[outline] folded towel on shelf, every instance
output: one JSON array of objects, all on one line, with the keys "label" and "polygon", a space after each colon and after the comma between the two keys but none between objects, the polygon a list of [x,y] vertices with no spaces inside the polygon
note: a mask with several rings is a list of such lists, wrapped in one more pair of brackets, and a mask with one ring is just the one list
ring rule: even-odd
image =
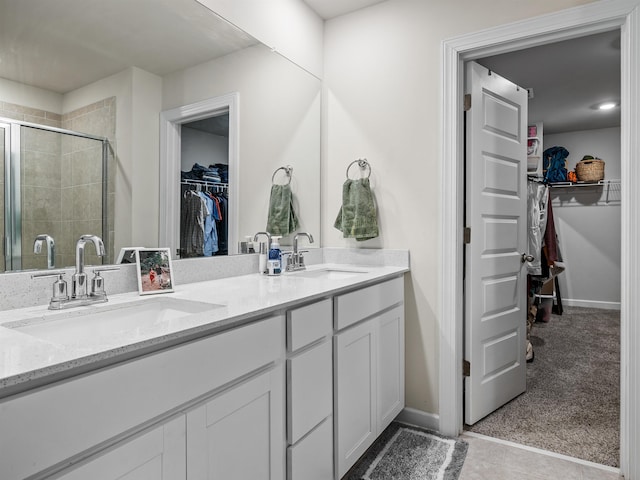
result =
[{"label": "folded towel on shelf", "polygon": [[334,225],[334,227],[342,232],[344,238],[354,238],[358,241],[363,241],[377,237],[379,234],[376,209],[368,177],[354,180],[348,178],[343,185],[342,204]]},{"label": "folded towel on shelf", "polygon": [[293,195],[289,185],[273,184],[271,190],[268,217],[266,229],[271,235],[277,235],[284,236],[288,235],[296,230],[298,226],[298,220],[293,205]]}]

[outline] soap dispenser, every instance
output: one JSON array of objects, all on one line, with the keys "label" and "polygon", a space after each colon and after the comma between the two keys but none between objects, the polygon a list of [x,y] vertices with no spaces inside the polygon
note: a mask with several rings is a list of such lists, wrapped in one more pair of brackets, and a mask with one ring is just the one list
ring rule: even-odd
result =
[{"label": "soap dispenser", "polygon": [[279,241],[278,241],[282,236],[272,236],[272,240],[269,252],[268,259],[268,274],[273,276],[274,275],[280,275],[282,270],[281,267],[281,253]]}]

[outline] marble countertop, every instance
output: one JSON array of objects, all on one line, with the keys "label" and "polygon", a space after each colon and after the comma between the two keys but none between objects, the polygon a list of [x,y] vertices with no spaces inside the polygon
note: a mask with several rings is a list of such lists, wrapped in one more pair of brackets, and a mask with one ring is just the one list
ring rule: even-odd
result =
[{"label": "marble countertop", "polygon": [[[406,272],[408,268],[400,266],[374,266],[331,264],[322,264],[309,267],[305,274],[289,273],[274,277],[257,274],[244,275],[176,286],[174,292],[141,296],[136,292],[113,295],[106,303],[60,311],[51,311],[45,306],[31,307],[0,312],[0,396],[5,396],[141,355],[245,323],[276,312],[281,312],[294,305],[334,295],[340,292],[392,278]],[[170,305],[193,304],[193,313],[175,314],[172,318],[150,317],[140,321],[118,321],[118,328],[84,328],[84,334],[75,336],[71,333],[60,340],[43,339],[26,332],[30,328],[19,329],[36,324],[50,324],[54,337],[66,328],[63,322],[76,316],[83,316],[82,321],[90,322],[93,315],[109,312],[123,312],[134,304],[148,306],[148,302],[158,302]],[[315,277],[311,272],[329,268],[345,271],[353,270],[353,275],[347,273]]]}]

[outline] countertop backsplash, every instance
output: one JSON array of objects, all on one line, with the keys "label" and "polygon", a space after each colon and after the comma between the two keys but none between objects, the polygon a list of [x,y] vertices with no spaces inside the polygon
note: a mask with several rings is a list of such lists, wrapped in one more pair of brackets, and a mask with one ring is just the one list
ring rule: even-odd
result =
[{"label": "countertop backsplash", "polygon": [[[259,260],[257,254],[240,255],[183,259],[172,263],[175,284],[178,285],[257,273]],[[18,272],[0,274],[0,311],[48,304],[52,293],[52,286],[55,279],[47,277],[31,278],[32,271]],[[305,255],[306,265],[329,263],[381,266],[409,266],[409,250],[370,249],[354,248],[310,248]],[[138,291],[136,272],[136,266],[132,264],[121,264],[119,270],[102,272],[107,295],[112,295]],[[60,269],[66,272],[65,279],[69,282],[74,271],[73,267]],[[88,265],[86,268],[90,275],[94,267]]]}]

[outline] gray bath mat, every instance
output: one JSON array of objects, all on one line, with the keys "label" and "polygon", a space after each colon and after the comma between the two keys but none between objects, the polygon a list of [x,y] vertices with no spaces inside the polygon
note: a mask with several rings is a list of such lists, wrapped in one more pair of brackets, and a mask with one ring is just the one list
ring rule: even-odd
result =
[{"label": "gray bath mat", "polygon": [[403,424],[393,422],[346,475],[342,480],[454,480],[458,479],[466,454],[468,446],[465,442],[442,437],[432,432]]}]

